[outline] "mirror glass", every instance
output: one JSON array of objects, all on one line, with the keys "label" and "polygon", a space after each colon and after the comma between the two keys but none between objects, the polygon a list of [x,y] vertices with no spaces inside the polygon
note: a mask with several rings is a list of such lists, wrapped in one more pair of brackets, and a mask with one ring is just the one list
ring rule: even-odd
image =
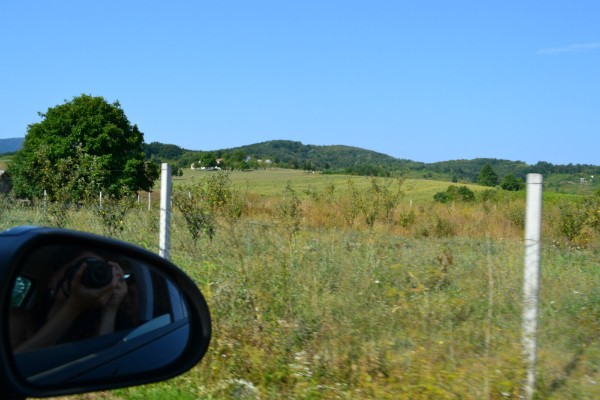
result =
[{"label": "mirror glass", "polygon": [[182,354],[188,342],[190,331],[187,305],[183,295],[176,285],[156,267],[124,255],[99,249],[60,245],[47,245],[34,250],[20,266],[11,294],[8,326],[10,343],[18,372],[33,385],[61,385],[86,382],[151,371],[168,365]]}]

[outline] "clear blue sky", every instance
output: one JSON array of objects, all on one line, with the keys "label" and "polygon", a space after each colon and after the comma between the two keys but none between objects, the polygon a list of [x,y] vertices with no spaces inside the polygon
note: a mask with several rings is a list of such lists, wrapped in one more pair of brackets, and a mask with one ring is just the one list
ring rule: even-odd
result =
[{"label": "clear blue sky", "polygon": [[344,144],[381,152],[395,157],[427,162],[486,157],[535,162],[600,164],[600,1],[401,1],[304,0],[252,1],[248,0],[174,1],[24,1],[3,1],[0,5],[0,138],[24,137],[28,124],[41,121],[37,113],[84,93],[119,101],[130,121],[137,124],[148,142],[157,141],[196,150],[229,148],[275,139],[294,140],[317,145]]}]

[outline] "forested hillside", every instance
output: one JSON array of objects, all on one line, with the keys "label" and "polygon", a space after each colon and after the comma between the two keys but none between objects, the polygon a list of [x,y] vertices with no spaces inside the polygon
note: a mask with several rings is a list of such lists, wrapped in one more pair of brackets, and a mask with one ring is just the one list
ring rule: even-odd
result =
[{"label": "forested hillside", "polygon": [[222,167],[236,169],[248,169],[270,167],[277,167],[320,171],[324,173],[336,173],[357,175],[386,176],[406,175],[411,177],[459,182],[477,182],[478,175],[485,164],[491,165],[501,180],[506,175],[511,174],[520,179],[524,179],[528,173],[543,173],[548,186],[558,189],[566,185],[579,185],[584,178],[586,184],[596,187],[600,181],[600,166],[580,164],[556,165],[541,160],[532,166],[524,162],[489,158],[478,158],[470,160],[456,160],[427,163],[395,158],[385,154],[354,147],[342,145],[319,146],[303,144],[297,141],[274,140],[234,148],[209,151],[199,151],[187,150],[175,145],[155,142],[143,145],[147,158],[160,162],[170,162],[182,168],[189,168],[191,164],[208,165],[221,158]]},{"label": "forested hillside", "polygon": [[162,144],[155,142],[145,145],[146,157],[163,160],[176,161],[181,167],[185,167],[204,158],[208,154],[212,153],[216,158],[223,158],[225,162],[229,159],[241,159],[249,161],[254,160],[270,161],[272,165],[296,169],[319,170],[345,170],[370,165],[384,168],[389,171],[404,169],[409,164],[420,164],[405,160],[400,160],[385,154],[354,147],[341,145],[327,146],[306,145],[296,141],[275,140],[233,148],[210,151],[198,151],[186,150],[180,147],[173,145]]}]

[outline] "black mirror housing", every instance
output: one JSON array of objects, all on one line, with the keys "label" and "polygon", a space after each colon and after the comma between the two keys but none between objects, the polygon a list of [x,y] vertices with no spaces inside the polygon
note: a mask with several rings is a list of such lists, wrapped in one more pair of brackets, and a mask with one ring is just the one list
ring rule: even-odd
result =
[{"label": "black mirror housing", "polygon": [[[18,227],[0,233],[0,291],[2,312],[0,320],[0,369],[4,371],[0,376],[0,393],[5,397],[12,398],[57,396],[126,387],[164,380],[184,373],[197,364],[207,351],[211,335],[211,321],[208,306],[202,294],[193,281],[175,265],[153,253],[131,244],[91,234],[61,229],[37,227]],[[45,263],[42,249],[52,249],[67,246],[108,254],[115,254],[129,265],[134,264],[132,268],[138,274],[137,283],[144,295],[139,296],[151,304],[148,309],[160,308],[165,298],[174,304],[173,310],[154,317],[151,310],[145,310],[149,315],[148,320],[124,333],[105,336],[93,341],[95,347],[86,347],[80,343],[60,345],[27,353],[14,351],[10,336],[11,299],[17,281],[31,263],[32,254],[38,254],[35,264],[40,264],[38,270],[50,268]],[[147,364],[143,356],[158,350],[161,354],[161,361]],[[69,353],[73,348],[72,359],[61,364],[56,359],[57,354]],[[37,359],[36,364],[49,364],[46,370],[40,371],[40,365],[32,365],[39,370],[30,373],[32,366],[27,360]],[[166,294],[158,296],[160,286]],[[144,287],[144,278],[148,282]]]}]

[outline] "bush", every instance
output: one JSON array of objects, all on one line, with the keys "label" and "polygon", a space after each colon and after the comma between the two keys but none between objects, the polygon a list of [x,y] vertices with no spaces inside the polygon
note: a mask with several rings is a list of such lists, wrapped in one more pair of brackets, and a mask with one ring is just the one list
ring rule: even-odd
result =
[{"label": "bush", "polygon": [[98,204],[94,210],[99,217],[108,236],[115,236],[119,233],[123,232],[124,228],[125,228],[124,221],[127,214],[134,206],[134,200],[132,196],[124,197],[120,199],[113,196],[108,195],[103,198],[102,205]]},{"label": "bush", "polygon": [[44,223],[50,226],[60,228],[66,228],[67,224],[69,220],[69,216],[70,212],[73,207],[73,204],[69,202],[60,202],[49,202],[46,207],[44,221]]},{"label": "bush", "polygon": [[509,173],[510,174],[505,175],[500,185],[502,189],[509,191],[517,191],[525,189],[525,185],[521,179],[517,179],[514,175]]},{"label": "bush", "polygon": [[[475,197],[475,196],[474,192],[467,187],[465,186],[461,186],[456,189],[455,188],[455,192],[454,196],[461,201],[465,202],[469,202],[474,201]],[[454,187],[453,190],[454,192]]]},{"label": "bush", "polygon": [[493,189],[487,189],[478,193],[479,197],[482,202],[494,202],[498,200],[498,191]]},{"label": "bush", "polygon": [[446,192],[437,192],[433,197],[435,201],[446,204],[453,200],[451,196]]},{"label": "bush", "polygon": [[447,220],[437,217],[434,227],[434,231],[435,237],[440,238],[450,237],[455,235],[455,230],[451,222]]},{"label": "bush", "polygon": [[211,203],[206,199],[211,197],[207,195],[207,190],[202,182],[183,186],[180,191],[175,192],[173,198],[173,202],[182,214],[184,218],[193,243],[196,244],[200,236],[204,233],[211,241],[214,236],[216,229],[215,221],[211,207]]},{"label": "bush", "polygon": [[400,215],[399,222],[400,226],[406,228],[414,224],[416,218],[414,210],[411,209],[409,212],[401,212]]},{"label": "bush", "polygon": [[290,183],[288,183],[285,188],[282,198],[276,205],[275,209],[277,218],[286,232],[290,240],[300,229],[301,221],[303,217],[303,213],[301,207],[301,203],[294,189],[292,188]]},{"label": "bush", "polygon": [[3,214],[7,213],[14,208],[16,201],[14,197],[10,194],[4,194],[0,193],[0,220],[3,216]]},{"label": "bush", "polygon": [[475,200],[475,193],[466,186],[462,186],[458,187],[454,185],[450,185],[445,192],[439,192],[434,195],[434,200],[443,203],[447,203],[455,200],[465,202],[470,202]]},{"label": "bush", "polygon": [[520,204],[512,204],[506,209],[505,214],[509,221],[510,221],[521,231],[525,229],[525,225],[526,213],[525,206]]},{"label": "bush", "polygon": [[576,204],[570,203],[564,203],[560,205],[560,223],[559,225],[561,233],[570,241],[571,241],[580,234],[585,224],[587,218],[587,214],[585,209]]}]

